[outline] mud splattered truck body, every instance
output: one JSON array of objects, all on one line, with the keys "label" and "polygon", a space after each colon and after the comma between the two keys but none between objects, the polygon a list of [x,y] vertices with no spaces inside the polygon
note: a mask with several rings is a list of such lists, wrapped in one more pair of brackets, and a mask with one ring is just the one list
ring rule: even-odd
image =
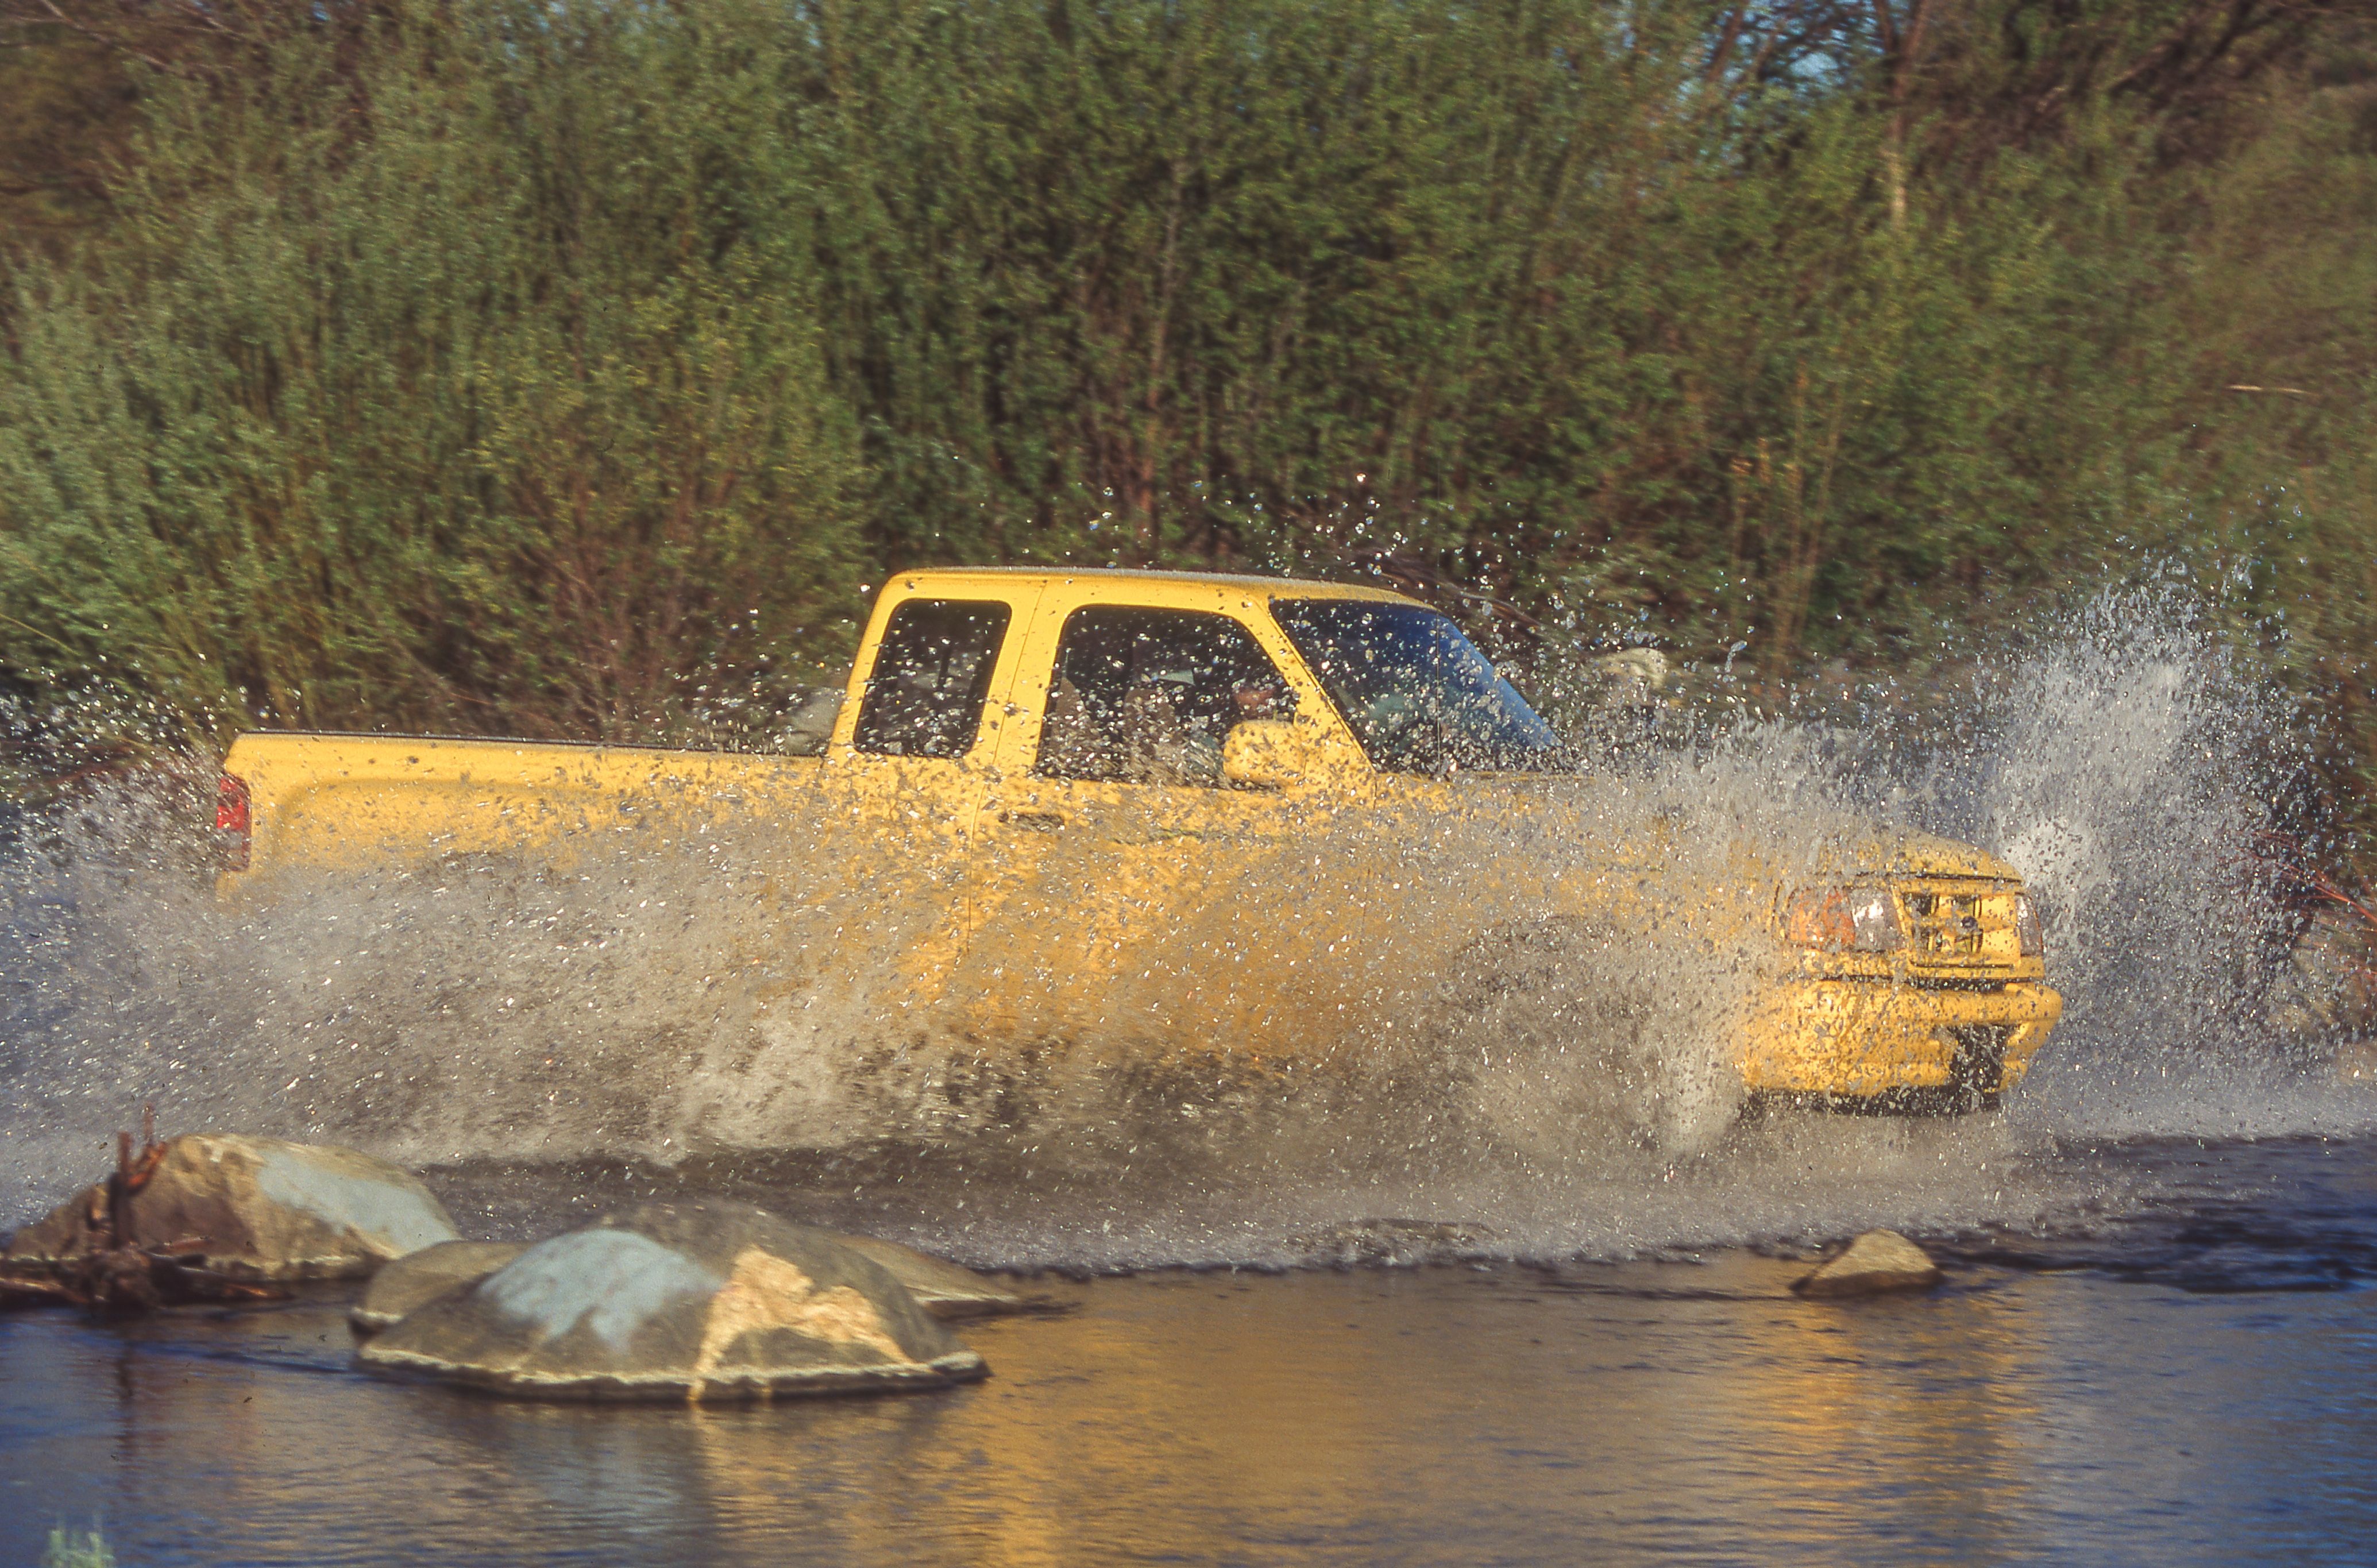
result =
[{"label": "mud splattered truck body", "polygon": [[1408,1040],[1451,1011],[1493,1008],[1500,976],[1529,970],[1539,999],[1571,993],[1581,1060],[1597,1030],[1641,1033],[1646,987],[1706,1001],[1695,1019],[1739,1089],[1880,1109],[1969,1108],[2018,1083],[2060,1012],[2044,979],[2037,918],[2013,867],[1967,844],[1844,823],[1764,835],[1666,809],[1620,779],[1577,772],[1550,731],[1445,616],[1397,594],[1360,586],[1218,575],[940,569],[901,574],[880,592],[832,727],[806,757],[382,736],[247,734],[226,757],[218,826],[228,858],[221,895],[243,904],[303,880],[496,856],[560,867],[627,839],[702,850],[763,834],[839,871],[833,894],[777,891],[818,904],[794,986],[864,974],[915,1029],[943,1031],[993,1055],[1091,1041],[1098,1052],[1178,1062],[1218,1054],[1290,1072]]}]

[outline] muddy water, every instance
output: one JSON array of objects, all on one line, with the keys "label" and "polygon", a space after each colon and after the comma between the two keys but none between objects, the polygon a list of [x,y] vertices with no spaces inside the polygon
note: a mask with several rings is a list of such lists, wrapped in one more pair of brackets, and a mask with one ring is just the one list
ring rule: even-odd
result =
[{"label": "muddy water", "polygon": [[[968,1326],[996,1371],[986,1384],[918,1396],[706,1410],[528,1406],[358,1373],[337,1300],[109,1327],[53,1314],[0,1321],[0,1561],[33,1562],[53,1525],[100,1526],[125,1563],[541,1562],[901,1564],[1533,1562],[1583,1561],[2292,1562],[2359,1559],[2377,1532],[2377,1143],[2293,1140],[2258,1143],[2136,1143],[2066,1153],[2150,1199],[2057,1227],[1970,1227],[1929,1239],[1953,1268],[1950,1287],[1931,1298],[1826,1305],[1793,1298],[1790,1248],[1686,1250],[1636,1262],[1154,1272],[1065,1285],[1071,1311]],[[441,1171],[456,1203],[553,1217],[578,1202],[577,1184]],[[737,1191],[782,1177],[713,1172]],[[779,1195],[787,1210],[818,1201],[811,1188]]]}]

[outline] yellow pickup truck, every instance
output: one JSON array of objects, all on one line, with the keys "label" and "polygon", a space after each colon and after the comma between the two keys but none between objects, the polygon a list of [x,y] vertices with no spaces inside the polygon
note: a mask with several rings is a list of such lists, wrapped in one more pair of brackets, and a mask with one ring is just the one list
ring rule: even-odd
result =
[{"label": "yellow pickup truck", "polygon": [[812,981],[865,972],[913,1028],[946,1031],[978,1052],[1026,1054],[1061,1045],[1171,1061],[1219,1055],[1293,1071],[1407,1041],[1447,1007],[1475,1006],[1500,965],[1528,965],[1537,993],[1652,983],[1727,994],[1700,1015],[1741,1091],[1843,1108],[1940,1112],[1986,1107],[2020,1080],[2061,1011],[2044,978],[2039,919],[2013,867],[1972,846],[1834,820],[1788,832],[1665,808],[1624,778],[1588,772],[1450,619],[1406,597],[1368,587],[1260,577],[1101,570],[937,569],[901,573],[880,592],[839,708],[797,756],[381,736],[248,733],[226,757],[216,814],[228,900],[269,898],[278,880],[484,856],[565,866],[625,834],[689,845],[757,827],[844,871],[830,914],[802,940]]}]

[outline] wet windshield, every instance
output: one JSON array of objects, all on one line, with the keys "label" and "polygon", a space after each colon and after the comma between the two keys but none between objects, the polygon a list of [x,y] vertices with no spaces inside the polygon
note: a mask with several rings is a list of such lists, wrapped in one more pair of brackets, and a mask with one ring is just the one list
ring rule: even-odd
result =
[{"label": "wet windshield", "polygon": [[1565,749],[1548,726],[1447,616],[1417,605],[1346,600],[1274,601],[1272,612],[1356,735],[1374,765],[1390,772],[1434,773],[1454,769],[1550,771],[1571,767]]}]

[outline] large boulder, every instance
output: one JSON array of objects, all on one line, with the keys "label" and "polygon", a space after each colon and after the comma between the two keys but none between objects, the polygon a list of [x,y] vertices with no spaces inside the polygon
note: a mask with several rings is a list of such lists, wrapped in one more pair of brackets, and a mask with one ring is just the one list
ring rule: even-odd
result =
[{"label": "large boulder", "polygon": [[1839,1298],[1930,1288],[1942,1281],[1942,1272],[1920,1248],[1895,1231],[1884,1229],[1860,1234],[1842,1253],[1799,1281],[1793,1287],[1802,1295],[1822,1298]]},{"label": "large boulder", "polygon": [[[239,1135],[193,1134],[170,1140],[128,1203],[131,1234],[113,1240],[146,1248],[177,1247],[213,1272],[235,1278],[284,1280],[366,1276],[392,1259],[458,1237],[451,1218],[435,1195],[409,1172],[352,1149]],[[0,1269],[32,1271],[73,1263],[110,1242],[107,1187],[102,1183],[18,1231],[0,1261]]]},{"label": "large boulder", "polygon": [[[1021,1311],[1059,1310],[1061,1305],[1041,1290],[1027,1296],[1009,1284],[895,1242],[865,1236],[826,1232],[831,1239],[881,1264],[928,1314],[946,1322]],[[519,1243],[452,1241],[425,1249],[391,1263],[375,1275],[360,1300],[349,1310],[349,1322],[361,1334],[379,1333],[423,1305],[460,1287],[472,1284],[510,1263],[526,1248]]]},{"label": "large boulder", "polygon": [[421,1305],[358,1351],[374,1367],[444,1377],[520,1396],[713,1400],[941,1385],[986,1374],[985,1362],[928,1315],[889,1271],[832,1236],[738,1203],[648,1203],[533,1246],[484,1279]]},{"label": "large boulder", "polygon": [[460,1287],[472,1284],[511,1262],[526,1250],[524,1244],[455,1240],[423,1249],[389,1263],[374,1275],[360,1299],[349,1310],[349,1322],[357,1331],[368,1334],[383,1331],[424,1304]]}]

